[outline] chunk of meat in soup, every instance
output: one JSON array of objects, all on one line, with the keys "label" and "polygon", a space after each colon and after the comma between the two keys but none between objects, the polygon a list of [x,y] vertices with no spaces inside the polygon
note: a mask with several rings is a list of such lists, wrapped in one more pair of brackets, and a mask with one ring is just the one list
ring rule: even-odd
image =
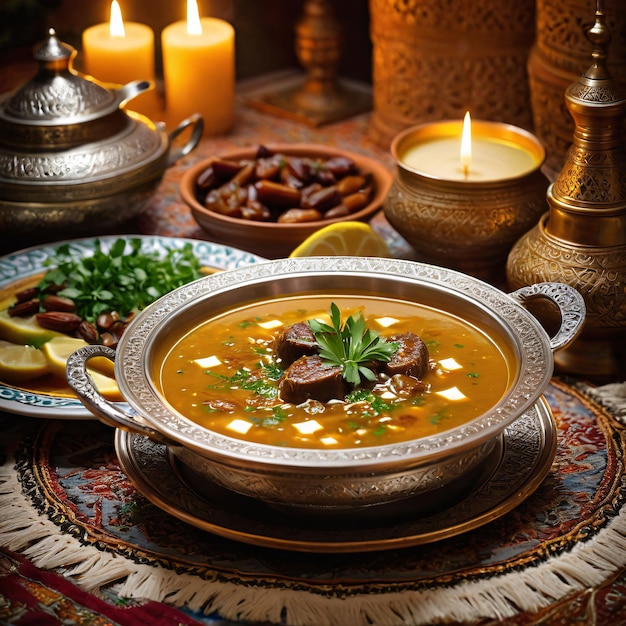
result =
[{"label": "chunk of meat in soup", "polygon": [[302,356],[313,355],[318,352],[318,347],[313,333],[307,321],[303,321],[292,325],[284,329],[277,337],[275,341],[275,352],[282,361],[282,366],[286,368]]},{"label": "chunk of meat in soup", "polygon": [[289,366],[281,378],[279,385],[279,395],[283,401],[295,404],[300,404],[312,398],[324,402],[334,399],[343,399],[346,394],[346,383],[342,374],[342,368],[338,366],[327,367],[322,364],[322,359],[317,355],[301,357]]},{"label": "chunk of meat in soup", "polygon": [[382,371],[389,376],[393,376],[397,374],[402,374],[416,378],[420,381],[429,370],[429,354],[427,346],[421,338],[412,332],[402,334],[394,335],[387,338],[388,342],[394,342],[398,344],[398,349],[389,362],[383,364]]}]

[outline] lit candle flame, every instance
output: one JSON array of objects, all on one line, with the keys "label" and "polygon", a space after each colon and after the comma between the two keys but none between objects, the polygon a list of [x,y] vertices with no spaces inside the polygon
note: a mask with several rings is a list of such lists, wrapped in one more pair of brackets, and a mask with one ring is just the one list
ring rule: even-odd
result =
[{"label": "lit candle flame", "polygon": [[110,17],[110,37],[118,37],[125,38],[125,30],[120,7],[117,0],[112,0],[111,6]]},{"label": "lit candle flame", "polygon": [[197,0],[187,0],[187,31],[189,35],[202,35],[202,26],[200,21]]},{"label": "lit candle flame", "polygon": [[471,138],[471,118],[468,110],[465,115],[463,125],[460,156],[461,164],[463,169],[464,177],[468,179],[470,166],[472,161]]}]

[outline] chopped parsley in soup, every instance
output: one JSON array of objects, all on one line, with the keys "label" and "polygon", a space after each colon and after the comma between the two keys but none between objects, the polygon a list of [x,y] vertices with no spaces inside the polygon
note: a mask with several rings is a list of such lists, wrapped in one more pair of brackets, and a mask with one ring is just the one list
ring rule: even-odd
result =
[{"label": "chopped parsley in soup", "polygon": [[216,315],[160,349],[153,374],[157,387],[169,405],[183,416],[214,432],[256,443],[305,448],[353,448],[389,444],[433,435],[459,426],[495,406],[511,383],[510,358],[483,330],[447,312],[406,301],[372,296],[302,295],[251,303]]}]

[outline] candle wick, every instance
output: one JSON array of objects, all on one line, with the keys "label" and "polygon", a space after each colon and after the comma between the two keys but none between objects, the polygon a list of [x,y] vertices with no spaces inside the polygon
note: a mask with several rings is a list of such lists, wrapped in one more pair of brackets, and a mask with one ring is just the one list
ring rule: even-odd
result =
[{"label": "candle wick", "polygon": [[464,163],[463,166],[463,174],[465,179],[467,180],[469,177],[469,165],[466,163]]}]

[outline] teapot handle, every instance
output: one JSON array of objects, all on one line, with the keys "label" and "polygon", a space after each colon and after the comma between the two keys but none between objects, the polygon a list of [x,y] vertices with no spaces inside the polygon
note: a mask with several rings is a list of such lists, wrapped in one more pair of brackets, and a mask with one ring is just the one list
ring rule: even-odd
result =
[{"label": "teapot handle", "polygon": [[542,298],[548,299],[558,307],[561,317],[561,324],[555,335],[550,338],[550,346],[553,352],[564,348],[571,344],[581,332],[584,325],[586,313],[586,306],[582,295],[575,289],[569,285],[553,282],[544,282],[523,287],[508,294],[512,298],[524,306],[527,301]]},{"label": "teapot handle", "polygon": [[114,362],[116,352],[111,348],[99,344],[85,346],[78,349],[67,358],[66,372],[68,383],[86,408],[99,418],[104,423],[115,428],[146,436],[159,443],[169,446],[181,446],[178,442],[165,436],[155,429],[142,423],[141,418],[125,403],[114,403],[106,399],[100,394],[87,370],[87,362],[92,358],[99,356],[105,357]]},{"label": "teapot handle", "polygon": [[204,121],[202,116],[196,113],[183,120],[169,135],[170,143],[190,126],[193,127],[191,136],[188,142],[182,146],[171,150],[168,156],[168,168],[180,158],[187,155],[195,149],[200,141],[204,130]]}]

